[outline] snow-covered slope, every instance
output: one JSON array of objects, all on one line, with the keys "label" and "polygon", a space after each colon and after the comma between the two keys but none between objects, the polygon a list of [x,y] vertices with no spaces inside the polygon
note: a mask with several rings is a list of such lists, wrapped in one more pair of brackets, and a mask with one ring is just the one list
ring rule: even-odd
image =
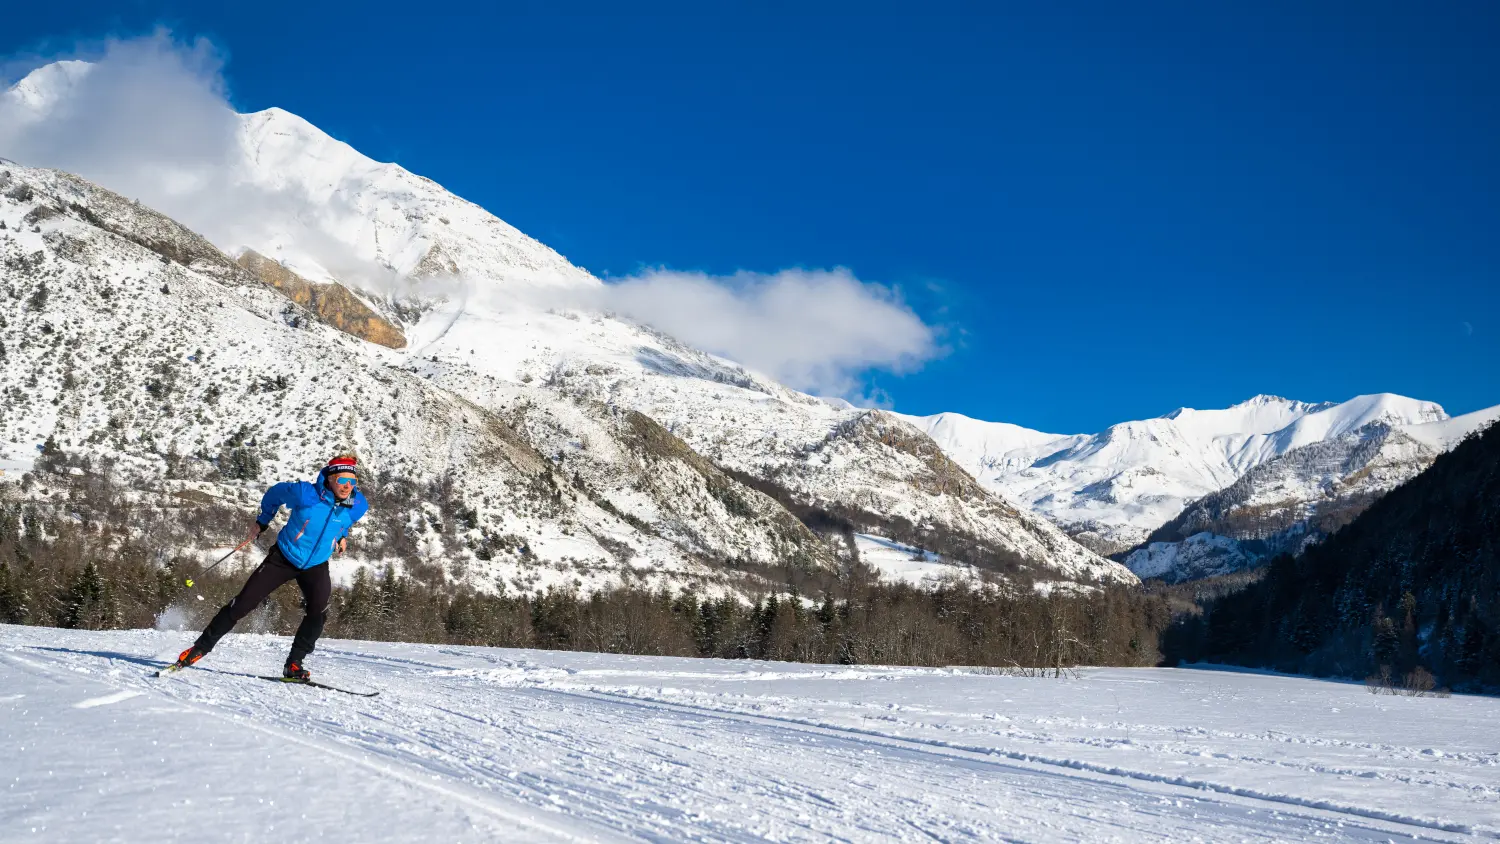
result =
[{"label": "snow-covered slope", "polygon": [[[663,585],[731,588],[742,579],[714,564],[732,559],[770,566],[794,560],[808,570],[832,566],[828,547],[771,499],[734,481],[648,419],[536,387],[513,385],[502,404],[514,410],[527,402],[526,423],[549,428],[529,438],[500,416],[405,369],[404,355],[336,332],[255,278],[200,237],[158,214],[71,175],[0,164],[0,295],[8,304],[0,318],[0,453],[31,459],[50,440],[67,460],[113,461],[120,476],[146,499],[170,499],[182,477],[212,481],[201,491],[249,511],[264,481],[306,476],[338,449],[356,450],[377,490],[437,484],[457,470],[463,479],[455,491],[416,493],[407,522],[420,556],[481,587],[610,586],[627,576]],[[563,463],[560,454],[539,452],[559,437],[588,446],[592,460]],[[253,454],[252,477],[229,479],[229,453]],[[19,493],[46,503],[55,484],[44,477]],[[462,528],[438,518],[438,504],[462,515]]]},{"label": "snow-covered slope", "polygon": [[[889,414],[830,405],[631,322],[586,308],[600,282],[480,208],[397,166],[373,161],[293,115],[274,109],[237,117],[239,151],[230,166],[234,178],[269,197],[294,197],[297,202],[266,202],[255,227],[236,226],[234,239],[216,244],[225,250],[247,248],[279,260],[309,283],[336,281],[363,289],[401,331],[407,346],[392,353],[363,353],[505,418],[553,463],[594,467],[603,476],[611,454],[590,453],[592,438],[556,421],[571,418],[571,411],[552,413],[562,399],[600,414],[644,414],[707,459],[704,469],[737,471],[789,505],[818,508],[895,539],[964,549],[1013,574],[1037,578],[1134,582],[1128,570],[1080,546],[1047,521],[1011,505],[964,474],[925,434]],[[5,96],[24,98],[38,120],[67,103],[70,87],[91,70],[71,65],[39,69]],[[633,485],[615,483],[621,501]],[[697,536],[714,532],[700,523]],[[804,548],[797,558],[820,555]]]},{"label": "snow-covered slope", "polygon": [[250,247],[281,261],[310,281],[342,280],[359,284],[371,281],[360,276],[360,267],[329,266],[316,248],[321,238],[332,237],[362,259],[402,277],[450,276],[489,281],[519,280],[566,285],[598,285],[598,281],[550,249],[476,205],[456,197],[431,180],[415,175],[395,164],[374,162],[296,115],[276,108],[241,116],[242,178],[269,191],[291,191],[327,213],[316,219],[271,218],[253,243],[229,244],[230,248]]},{"label": "snow-covered slope", "polygon": [[[1002,423],[988,423],[949,414],[908,419],[931,434],[950,455],[986,485],[1034,508],[1092,547],[1110,553],[1126,550],[1181,513],[1187,503],[1229,487],[1252,469],[1309,445],[1344,440],[1358,442],[1377,429],[1410,432],[1411,441],[1451,442],[1499,413],[1499,408],[1450,421],[1438,404],[1382,393],[1338,403],[1312,404],[1263,395],[1223,410],[1180,409],[1159,418],[1121,423],[1093,435],[1050,435]],[[1309,495],[1323,487],[1326,477],[1285,476],[1282,481]]]},{"label": "snow-covered slope", "polygon": [[[1040,579],[1132,581],[1129,571],[1079,546],[1046,520],[1018,508],[976,483],[926,436],[890,413],[840,407],[792,390],[722,359],[692,349],[658,332],[596,312],[537,308],[521,300],[474,295],[462,302],[441,302],[411,329],[411,368],[447,389],[499,411],[511,407],[514,389],[535,384],[586,403],[630,408],[655,420],[715,464],[775,486],[790,503],[823,509],[854,522],[857,528],[935,547],[946,538],[1009,572]],[[570,456],[583,450],[569,447],[559,453]]]},{"label": "snow-covered slope", "polygon": [[1260,557],[1247,550],[1244,544],[1230,537],[1217,535],[1204,531],[1178,541],[1150,541],[1131,552],[1125,559],[1126,565],[1142,579],[1159,578],[1171,583],[1223,575],[1253,566]]},{"label": "snow-covered slope", "polygon": [[1466,437],[1486,429],[1500,419],[1500,405],[1457,416],[1424,424],[1403,426],[1401,430],[1404,434],[1435,452],[1440,452],[1450,450]]},{"label": "snow-covered slope", "polygon": [[175,655],[191,634],[144,631],[88,632],[0,625],[0,752],[7,761],[0,838],[43,841],[219,841],[254,829],[256,839],[342,841],[1214,841],[1485,841],[1500,835],[1500,791],[1494,775],[1500,733],[1477,727],[1500,719],[1500,701],[1487,697],[1413,698],[1368,695],[1359,685],[1256,674],[1178,669],[1085,669],[1077,680],[995,676],[970,670],[808,665],[324,640],[314,658],[315,672],[328,682],[381,691],[377,698],[361,698],[254,680],[282,661],[286,638],[232,633],[200,668],[157,680],[147,675]]}]

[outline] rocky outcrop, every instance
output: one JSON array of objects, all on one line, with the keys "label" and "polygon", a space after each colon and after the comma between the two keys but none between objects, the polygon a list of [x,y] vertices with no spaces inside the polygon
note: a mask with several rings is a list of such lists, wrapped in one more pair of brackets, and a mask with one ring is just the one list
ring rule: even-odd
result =
[{"label": "rocky outcrop", "polygon": [[444,250],[440,244],[434,243],[428,249],[411,273],[411,278],[416,279],[444,276],[456,276],[460,274],[460,269],[456,263]]},{"label": "rocky outcrop", "polygon": [[253,273],[262,281],[306,308],[324,322],[341,331],[364,340],[393,349],[405,348],[407,341],[401,329],[377,313],[346,288],[337,283],[317,284],[308,281],[279,263],[247,248],[237,259],[238,264]]}]

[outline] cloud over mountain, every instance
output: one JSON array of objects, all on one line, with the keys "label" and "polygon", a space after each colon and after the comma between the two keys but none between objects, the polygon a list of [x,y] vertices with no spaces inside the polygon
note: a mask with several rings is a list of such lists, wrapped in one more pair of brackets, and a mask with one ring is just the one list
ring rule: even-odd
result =
[{"label": "cloud over mountain", "polygon": [[830,270],[785,270],[772,274],[742,272],[725,277],[657,269],[611,284],[603,294],[608,307],[671,334],[696,347],[733,359],[798,389],[829,396],[856,396],[859,390],[858,373],[871,368],[897,372],[911,371],[940,352],[932,329],[889,288],[859,280],[846,268]]}]

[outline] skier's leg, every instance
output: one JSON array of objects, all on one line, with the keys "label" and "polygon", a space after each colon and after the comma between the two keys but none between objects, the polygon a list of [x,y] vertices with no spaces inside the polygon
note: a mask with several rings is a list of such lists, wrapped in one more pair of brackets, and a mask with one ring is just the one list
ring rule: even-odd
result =
[{"label": "skier's leg", "polygon": [[237,595],[218,612],[195,642],[194,647],[205,654],[213,649],[217,642],[233,628],[235,624],[253,611],[277,588],[290,579],[297,576],[297,569],[287,563],[278,548],[274,546],[263,562],[251,575]]},{"label": "skier's leg", "polygon": [[304,597],[305,615],[295,634],[287,662],[299,664],[308,654],[314,651],[317,640],[323,631],[331,590],[331,584],[328,564],[323,564],[298,572],[297,581]]}]

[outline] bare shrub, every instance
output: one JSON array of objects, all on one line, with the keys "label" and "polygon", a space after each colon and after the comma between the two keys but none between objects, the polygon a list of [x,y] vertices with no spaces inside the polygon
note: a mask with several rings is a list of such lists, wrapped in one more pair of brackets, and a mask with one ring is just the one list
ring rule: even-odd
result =
[{"label": "bare shrub", "polygon": [[1397,680],[1389,665],[1381,665],[1377,673],[1366,678],[1365,685],[1370,694],[1384,694],[1417,697],[1429,697],[1447,698],[1451,696],[1450,689],[1437,687],[1434,675],[1426,667],[1418,666]]},{"label": "bare shrub", "polygon": [[1402,693],[1409,696],[1425,696],[1432,692],[1436,685],[1434,676],[1425,668],[1419,666],[1405,675],[1402,681],[1401,688]]}]

